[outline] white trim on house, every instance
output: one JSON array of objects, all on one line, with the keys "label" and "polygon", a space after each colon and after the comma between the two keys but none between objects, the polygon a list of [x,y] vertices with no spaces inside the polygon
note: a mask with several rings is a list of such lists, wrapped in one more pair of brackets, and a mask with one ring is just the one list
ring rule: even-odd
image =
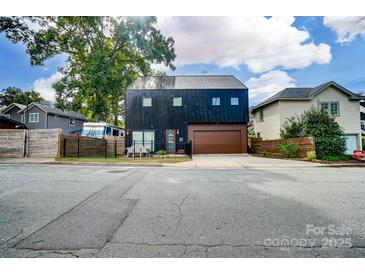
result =
[{"label": "white trim on house", "polygon": [[[28,121],[30,123],[39,123],[39,113],[33,113],[29,112]],[[36,117],[36,119],[32,119],[31,117]]]}]

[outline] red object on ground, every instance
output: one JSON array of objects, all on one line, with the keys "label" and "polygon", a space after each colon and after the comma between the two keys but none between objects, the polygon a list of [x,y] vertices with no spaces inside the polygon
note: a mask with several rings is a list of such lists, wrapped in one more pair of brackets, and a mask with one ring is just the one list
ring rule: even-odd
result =
[{"label": "red object on ground", "polygon": [[353,158],[356,159],[361,160],[365,160],[365,150],[354,150],[353,154]]}]

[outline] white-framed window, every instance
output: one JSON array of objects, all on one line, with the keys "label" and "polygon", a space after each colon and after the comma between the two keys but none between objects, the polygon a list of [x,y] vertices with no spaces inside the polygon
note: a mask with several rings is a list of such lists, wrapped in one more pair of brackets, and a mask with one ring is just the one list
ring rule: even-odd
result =
[{"label": "white-framed window", "polygon": [[56,115],[55,113],[54,119],[58,119],[59,118],[57,113]]},{"label": "white-framed window", "polygon": [[237,97],[231,97],[231,106],[235,106],[239,105],[239,98]]},{"label": "white-framed window", "polygon": [[339,103],[337,102],[321,102],[321,108],[327,112],[331,115],[334,116],[338,116],[340,115],[339,108]]},{"label": "white-framed window", "polygon": [[11,115],[9,114],[5,114],[5,117],[10,118],[11,118]]},{"label": "white-framed window", "polygon": [[176,107],[181,107],[182,105],[182,97],[173,97],[173,106]]},{"label": "white-framed window", "polygon": [[38,123],[39,121],[39,113],[29,113],[29,122],[32,123]]},{"label": "white-framed window", "polygon": [[21,114],[21,118],[19,119],[21,119],[21,123],[24,123],[24,114]]},{"label": "white-framed window", "polygon": [[264,120],[264,111],[262,107],[259,112],[259,116],[260,122],[263,122]]},{"label": "white-framed window", "polygon": [[144,98],[143,99],[143,107],[152,107],[152,98],[148,97]]},{"label": "white-framed window", "polygon": [[212,100],[212,105],[215,106],[220,106],[220,97],[213,97]]},{"label": "white-framed window", "polygon": [[71,126],[75,126],[75,118],[69,118],[69,125]]},{"label": "white-framed window", "polygon": [[144,147],[152,150],[153,152],[154,150],[154,146],[155,132],[150,130],[145,130],[147,131],[133,131],[132,136],[133,139],[132,146],[139,147]]}]

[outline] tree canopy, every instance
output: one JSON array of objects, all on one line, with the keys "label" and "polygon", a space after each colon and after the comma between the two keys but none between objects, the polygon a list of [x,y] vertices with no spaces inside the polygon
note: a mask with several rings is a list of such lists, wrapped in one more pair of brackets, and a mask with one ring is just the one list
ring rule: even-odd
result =
[{"label": "tree canopy", "polygon": [[12,103],[17,103],[26,105],[32,103],[30,102],[45,103],[46,100],[37,92],[32,90],[30,91],[23,91],[19,88],[13,87],[7,87],[9,88],[2,89],[0,93],[0,107],[4,107],[9,105]]},{"label": "tree canopy", "polygon": [[54,86],[56,93],[56,105],[63,109],[71,109],[82,113],[95,120],[113,121],[117,125],[119,116],[123,114],[123,106],[125,90],[127,86],[139,76],[152,74],[151,64],[163,64],[173,70],[175,69],[173,62],[175,58],[174,41],[171,37],[165,37],[155,26],[158,20],[154,17],[64,17],[0,17],[0,31],[13,42],[23,42],[26,46],[32,65],[41,65],[48,59],[60,54],[66,54],[67,58],[66,66],[59,69],[63,76]]},{"label": "tree canopy", "polygon": [[342,136],[344,132],[340,126],[336,121],[334,116],[331,115],[323,109],[312,107],[300,116],[290,118],[283,126],[281,130],[281,138],[294,138],[311,136],[315,138],[316,151],[317,157],[322,158],[328,156],[338,156],[343,155],[346,149],[346,145],[345,140]]}]

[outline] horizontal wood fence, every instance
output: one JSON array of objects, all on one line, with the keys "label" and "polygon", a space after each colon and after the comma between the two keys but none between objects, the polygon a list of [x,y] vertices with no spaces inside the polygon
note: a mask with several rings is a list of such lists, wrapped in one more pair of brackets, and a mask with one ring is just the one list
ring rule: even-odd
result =
[{"label": "horizontal wood fence", "polygon": [[104,158],[112,157],[117,157],[121,156],[125,154],[125,148],[124,139],[119,139],[113,140],[101,139],[79,136],[65,135],[61,137],[60,146],[61,150],[60,157],[106,157]]},{"label": "horizontal wood fence", "polygon": [[298,151],[298,158],[307,158],[307,151],[315,151],[315,141],[313,137],[305,137],[303,138],[295,138],[283,139],[267,140],[263,140],[260,138],[249,138],[248,142],[249,146],[249,152],[263,155],[272,156],[280,156],[280,153],[278,145],[281,144],[293,143],[297,144]]},{"label": "horizontal wood fence", "polygon": [[0,129],[0,158],[9,158],[32,157],[51,157],[49,158],[59,157],[60,153],[59,147],[59,143],[61,134],[61,129],[34,129],[30,130],[18,129]]}]

